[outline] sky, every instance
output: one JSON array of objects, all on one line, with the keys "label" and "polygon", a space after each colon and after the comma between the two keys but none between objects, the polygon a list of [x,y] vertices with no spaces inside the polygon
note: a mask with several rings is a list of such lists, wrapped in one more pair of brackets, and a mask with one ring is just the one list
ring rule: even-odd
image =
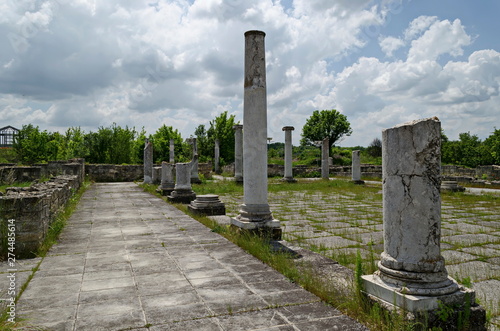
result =
[{"label": "sky", "polygon": [[267,90],[268,134],[275,141],[284,142],[283,126],[294,126],[293,144],[299,144],[303,125],[314,110],[336,109],[347,117],[354,132],[337,144],[343,146],[368,146],[383,130],[408,121],[437,116],[447,136],[454,141],[461,132],[469,132],[484,140],[495,128],[500,128],[500,40],[498,36],[500,29],[500,0],[490,0],[172,0],[1,0],[0,8],[0,127],[11,125],[18,128],[31,123],[43,130],[64,132],[70,127],[80,127],[87,132],[114,124],[144,129],[151,135],[163,124],[178,129],[184,139],[190,137],[199,125],[209,126],[209,122],[225,110],[242,123],[243,115],[244,34],[248,29],[265,31]]}]

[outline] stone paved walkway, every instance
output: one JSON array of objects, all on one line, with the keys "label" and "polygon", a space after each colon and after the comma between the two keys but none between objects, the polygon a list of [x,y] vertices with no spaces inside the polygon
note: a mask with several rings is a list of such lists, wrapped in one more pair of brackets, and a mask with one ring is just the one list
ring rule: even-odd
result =
[{"label": "stone paved walkway", "polygon": [[[46,258],[21,261],[17,275],[18,287],[31,273],[31,268],[40,263],[39,268],[18,302],[16,314],[26,319],[24,324],[51,330],[299,330],[367,330],[363,326],[323,303],[315,296],[287,280],[280,274],[199,223],[162,200],[145,193],[134,183],[94,184],[85,194],[62,234],[59,243],[53,246]],[[6,265],[2,264],[2,284],[6,281]],[[30,331],[36,328],[26,327]]]}]

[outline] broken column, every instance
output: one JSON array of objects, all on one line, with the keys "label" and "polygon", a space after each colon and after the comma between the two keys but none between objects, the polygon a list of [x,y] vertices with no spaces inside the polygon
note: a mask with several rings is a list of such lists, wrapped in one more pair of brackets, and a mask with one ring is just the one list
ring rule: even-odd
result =
[{"label": "broken column", "polygon": [[149,184],[153,183],[152,179],[153,165],[153,146],[149,139],[146,139],[144,151],[144,158],[143,162],[144,166],[144,178],[143,183],[145,184]]},{"label": "broken column", "polygon": [[242,130],[243,126],[238,124],[233,126],[235,133],[235,152],[234,171],[235,171],[234,175],[236,183],[243,183],[243,134]]},{"label": "broken column", "polygon": [[280,221],[273,219],[268,203],[267,170],[267,116],[266,83],[265,49],[264,44],[265,33],[261,31],[246,31],[245,36],[245,61],[244,84],[244,113],[243,124],[245,128],[243,132],[243,162],[245,174],[244,179],[244,202],[240,208],[240,214],[231,221],[232,225],[238,228],[256,232],[262,235],[277,239],[281,239],[281,232]]},{"label": "broken column", "polygon": [[[441,226],[440,171],[440,162],[441,126],[437,117],[403,124],[383,131],[383,209],[384,249],[378,266],[379,270],[371,275],[363,276],[365,291],[377,300],[403,308],[412,313],[429,312],[438,308],[438,301],[448,305],[463,304],[467,300],[474,304],[474,291],[462,288],[448,275],[440,249]],[[429,318],[432,322],[432,313]]]},{"label": "broken column", "polygon": [[[199,177],[198,168],[198,158],[193,158],[191,172],[191,183],[197,183],[197,184],[201,183],[201,181]],[[197,139],[195,138],[190,138],[190,144],[192,144],[193,148],[193,155],[197,155],[198,154],[197,145]]]},{"label": "broken column", "polygon": [[205,215],[209,216],[220,215],[225,215],[226,210],[225,209],[225,203],[221,202],[218,195],[210,194],[205,195],[201,195],[197,196],[195,200],[191,202],[188,208],[193,214],[198,215]]},{"label": "broken column", "polygon": [[321,171],[321,177],[324,179],[329,179],[329,138],[327,137],[323,139],[322,144],[322,152]]},{"label": "broken column", "polygon": [[364,184],[364,182],[361,178],[361,171],[360,156],[360,152],[359,150],[355,150],[353,151],[352,152],[352,163],[351,168],[352,182],[356,184]]},{"label": "broken column", "polygon": [[214,165],[216,174],[220,174],[221,173],[220,168],[220,147],[219,145],[220,143],[218,139],[216,139],[215,142],[215,152],[214,150],[215,155],[215,159],[214,161],[215,165]]},{"label": "broken column", "polygon": [[177,163],[175,167],[176,169],[176,179],[174,189],[168,197],[167,197],[170,202],[187,204],[196,199],[196,195],[192,189],[190,180],[191,176],[191,172],[192,162],[188,163]]},{"label": "broken column", "polygon": [[165,162],[162,162],[161,175],[161,183],[158,189],[161,193],[163,196],[167,196],[171,194],[175,187],[174,174],[174,164],[169,163]]},{"label": "broken column", "polygon": [[169,162],[173,164],[175,163],[175,150],[174,152],[175,146],[174,139],[170,139],[170,145],[169,158]]},{"label": "broken column", "polygon": [[285,133],[285,147],[284,153],[285,151],[284,159],[285,157],[284,164],[284,176],[283,180],[289,182],[295,182],[297,181],[293,178],[292,159],[292,131],[294,130],[294,126],[286,126],[281,129],[286,132]]}]

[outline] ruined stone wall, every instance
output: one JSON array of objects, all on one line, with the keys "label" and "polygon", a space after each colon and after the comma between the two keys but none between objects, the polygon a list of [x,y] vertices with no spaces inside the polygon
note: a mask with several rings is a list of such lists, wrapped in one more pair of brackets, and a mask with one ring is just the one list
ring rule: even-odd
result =
[{"label": "ruined stone wall", "polygon": [[0,183],[11,184],[15,182],[32,182],[36,180],[40,180],[42,178],[47,178],[59,175],[74,175],[79,174],[84,180],[84,159],[79,158],[75,159],[60,161],[50,161],[46,163],[35,164],[34,166],[17,166],[10,164],[0,164]]},{"label": "ruined stone wall", "polygon": [[82,164],[77,174],[71,175],[62,175],[54,177],[46,182],[33,184],[29,187],[13,187],[7,189],[5,195],[0,196],[0,230],[1,234],[0,241],[0,259],[4,259],[7,257],[8,247],[7,225],[15,225],[15,254],[16,258],[24,258],[33,257],[36,252],[46,237],[49,227],[56,218],[58,211],[63,208],[71,197],[81,185],[83,180],[83,166]]}]

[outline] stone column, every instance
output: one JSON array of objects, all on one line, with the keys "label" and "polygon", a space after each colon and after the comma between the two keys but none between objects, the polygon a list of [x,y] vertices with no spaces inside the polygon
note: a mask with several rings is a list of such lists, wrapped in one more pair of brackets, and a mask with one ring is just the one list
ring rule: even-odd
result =
[{"label": "stone column", "polygon": [[170,147],[169,162],[173,164],[175,163],[175,152],[174,150],[175,146],[174,139],[170,139]]},{"label": "stone column", "polygon": [[220,147],[219,145],[220,143],[218,139],[216,139],[215,142],[215,162],[214,160],[215,165],[214,165],[216,174],[220,174],[221,173],[220,166]]},{"label": "stone column", "polygon": [[360,156],[360,152],[359,150],[355,150],[353,151],[352,152],[352,163],[351,167],[352,181],[356,184],[364,184],[364,182],[361,178],[361,171]]},{"label": "stone column", "polygon": [[[379,270],[373,275],[363,277],[366,291],[370,294],[413,312],[421,310],[429,310],[438,308],[438,300],[447,304],[459,301],[464,302],[465,292],[458,291],[458,285],[447,273],[444,260],[440,252],[441,223],[440,172],[440,163],[441,125],[437,117],[403,124],[383,131],[383,205],[384,249],[378,266]],[[473,292],[469,291],[469,296],[472,301]]]},{"label": "stone column", "polygon": [[191,177],[191,172],[192,162],[188,163],[176,163],[176,180],[174,189],[168,197],[169,201],[177,203],[183,203],[187,204],[196,199],[196,194],[192,190],[190,179]]},{"label": "stone column", "polygon": [[170,194],[174,189],[175,188],[174,173],[174,168],[175,168],[173,164],[165,162],[162,162],[161,180],[161,184],[159,188],[161,194],[165,196]]},{"label": "stone column", "polygon": [[245,61],[244,84],[244,113],[243,124],[245,128],[243,132],[243,158],[245,175],[244,180],[244,202],[241,206],[239,215],[231,221],[233,225],[247,230],[256,231],[264,235],[277,239],[281,238],[281,230],[279,221],[274,220],[268,204],[267,171],[267,114],[265,48],[264,43],[265,33],[261,31],[246,31],[245,36]]},{"label": "stone column", "polygon": [[297,181],[293,178],[292,159],[292,132],[295,128],[292,126],[286,126],[281,129],[286,132],[285,133],[285,151],[284,149],[285,154],[284,159],[285,157],[284,164],[284,176],[283,180],[289,182],[295,182]]},{"label": "stone column", "polygon": [[243,183],[243,133],[242,131],[243,125],[234,125],[233,128],[235,131],[235,161],[234,165],[235,169],[235,181],[238,183]]},{"label": "stone column", "polygon": [[148,139],[146,139],[144,151],[144,158],[143,162],[144,166],[144,179],[143,183],[148,184],[149,184],[153,183],[152,179],[153,165],[153,146],[151,142],[150,143]]},{"label": "stone column", "polygon": [[322,144],[322,148],[321,177],[324,179],[329,179],[329,138],[327,137],[323,139]]},{"label": "stone column", "polygon": [[[192,162],[191,175],[191,183],[197,183],[197,184],[201,183],[201,181],[199,177],[198,168],[198,158],[193,158]],[[190,143],[192,144],[193,148],[193,156],[198,154],[197,145],[197,139],[195,138],[190,138]]]}]

